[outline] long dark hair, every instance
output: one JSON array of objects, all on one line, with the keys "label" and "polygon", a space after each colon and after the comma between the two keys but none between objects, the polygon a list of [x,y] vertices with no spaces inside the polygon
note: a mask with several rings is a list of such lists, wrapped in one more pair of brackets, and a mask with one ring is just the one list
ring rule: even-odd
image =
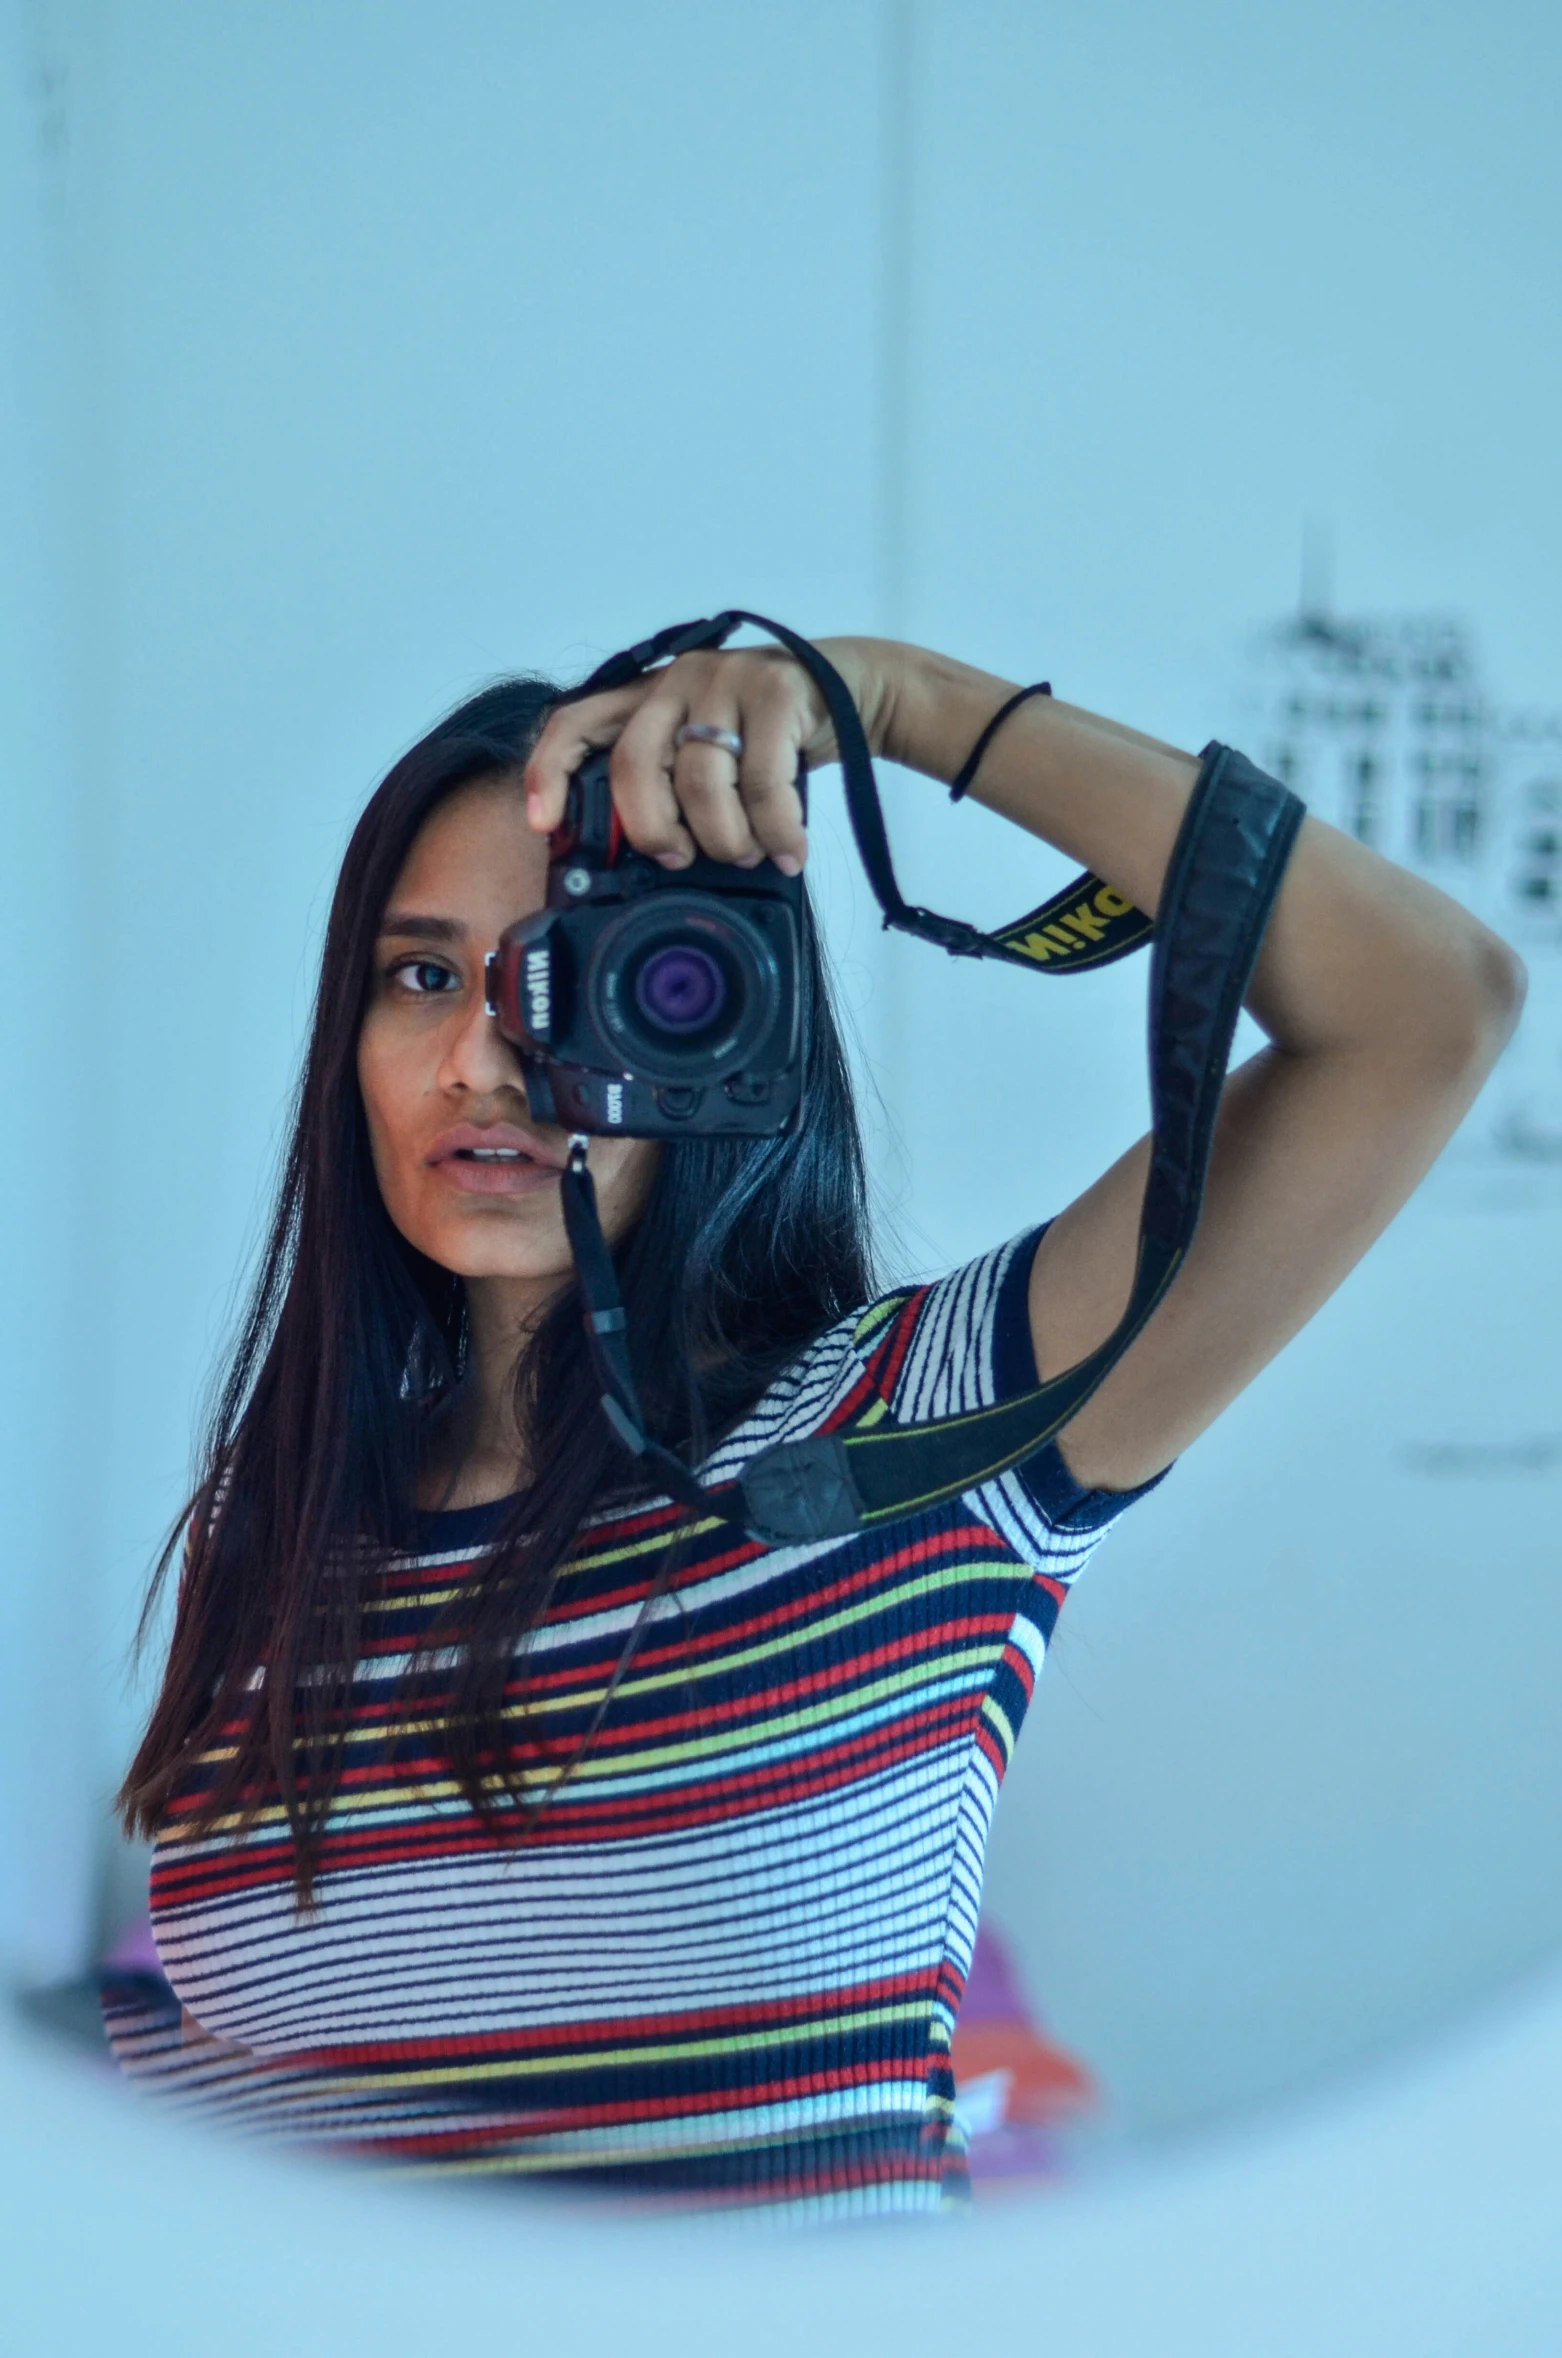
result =
[{"label": "long dark hair", "polygon": [[[118,1800],[128,1830],[154,1833],[186,1771],[219,1737],[235,1747],[191,1824],[250,1814],[272,1793],[287,1811],[300,1901],[311,1897],[323,1824],[336,1788],[366,1585],[416,1538],[419,1465],[432,1423],[458,1384],[465,1333],[465,1284],[414,1249],[390,1222],[374,1173],[355,1063],[381,915],[420,828],[446,796],[477,780],[518,774],[559,689],[538,678],[501,681],[461,705],[398,761],[371,798],[351,837],[332,903],[311,1030],[278,1197],[260,1268],[209,1422],[198,1483],[157,1565],[142,1628],[184,1543],[173,1638],[157,1704]],[[687,1139],[664,1146],[644,1210],[615,1251],[637,1377],[655,1436],[696,1453],[743,1415],[803,1345],[872,1292],[863,1161],[850,1084],[812,915],[804,925],[805,1117],[794,1134],[769,1140]],[[559,1570],[592,1508],[634,1493],[634,1466],[600,1417],[572,1283],[541,1320],[516,1373],[536,1480],[501,1526],[463,1607],[461,1645],[442,1749],[469,1802],[493,1827],[496,1796],[518,1796],[516,1753],[501,1712],[517,1653],[546,1611]],[[528,1813],[504,1809],[507,1832]]]}]

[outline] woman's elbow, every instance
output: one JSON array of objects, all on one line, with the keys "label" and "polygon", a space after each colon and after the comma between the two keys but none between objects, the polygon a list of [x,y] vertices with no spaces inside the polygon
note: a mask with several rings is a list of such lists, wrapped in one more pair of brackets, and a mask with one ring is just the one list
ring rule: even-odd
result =
[{"label": "woman's elbow", "polygon": [[1456,970],[1446,991],[1439,994],[1439,1021],[1429,1028],[1429,1044],[1446,1072],[1482,1078],[1495,1064],[1518,1023],[1527,990],[1527,970],[1517,953],[1496,934],[1472,919]]},{"label": "woman's elbow", "polygon": [[1485,1028],[1494,1036],[1499,1052],[1517,1025],[1524,1004],[1528,982],[1527,971],[1521,958],[1501,937],[1482,926],[1475,950]]}]

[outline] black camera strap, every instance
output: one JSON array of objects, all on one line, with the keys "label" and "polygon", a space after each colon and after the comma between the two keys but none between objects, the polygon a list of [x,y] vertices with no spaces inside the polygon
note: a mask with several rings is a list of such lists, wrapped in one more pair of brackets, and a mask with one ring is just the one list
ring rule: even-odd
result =
[{"label": "black camera strap", "polygon": [[810,673],[824,698],[835,731],[855,840],[886,925],[936,943],[952,955],[1000,958],[1045,973],[1073,973],[1113,962],[1153,938],[1149,1017],[1152,1143],[1131,1296],[1116,1329],[1088,1358],[1023,1395],[989,1408],[908,1426],[882,1415],[871,1425],[773,1446],[751,1460],[737,1483],[707,1490],[679,1457],[647,1437],[630,1366],[616,1273],[598,1221],[583,1139],[573,1141],[563,1187],[565,1218],[585,1300],[587,1339],[607,1416],[618,1436],[680,1501],[776,1545],[850,1534],[946,1501],[1016,1465],[1052,1439],[1085,1404],[1143,1327],[1177,1273],[1198,1224],[1215,1122],[1238,1015],[1303,813],[1299,799],[1229,747],[1206,746],[1153,922],[1113,888],[1086,874],[1025,917],[991,933],[905,902],[896,881],[867,739],[846,682],[817,648],[781,624],[733,609],[705,621],[672,627],[601,665],[570,700],[621,685],[683,652],[719,646],[745,622],[769,632]]},{"label": "black camera strap", "polygon": [[[603,662],[567,699],[573,701],[625,685],[683,653],[718,648],[745,624],[767,631],[805,668],[822,694],[836,737],[849,819],[864,871],[881,909],[885,927],[913,934],[957,955],[999,959],[1044,972],[1083,971],[1116,961],[1141,947],[1152,936],[1152,920],[1102,879],[1085,872],[1040,906],[990,933],[904,900],[895,872],[871,753],[854,700],[841,675],[817,647],[784,625],[745,610],[726,610],[716,616],[668,628]],[[1011,698],[989,723],[955,785],[959,793],[969,786],[986,745],[1004,720],[1030,693],[1051,693],[1040,685]]]},{"label": "black camera strap", "polygon": [[594,1182],[586,1164],[587,1138],[573,1136],[561,1185],[565,1224],[584,1300],[586,1337],[603,1413],[622,1445],[654,1472],[667,1491],[701,1516],[713,1514],[748,1529],[748,1518],[736,1493],[708,1491],[680,1457],[648,1436],[627,1349],[627,1317],[620,1298],[616,1271],[597,1211]]}]

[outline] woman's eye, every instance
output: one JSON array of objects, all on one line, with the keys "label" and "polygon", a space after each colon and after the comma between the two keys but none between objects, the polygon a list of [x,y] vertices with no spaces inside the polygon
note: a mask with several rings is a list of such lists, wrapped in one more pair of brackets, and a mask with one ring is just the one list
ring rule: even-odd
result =
[{"label": "woman's eye", "polygon": [[390,969],[390,979],[404,989],[417,995],[440,994],[459,987],[459,978],[447,967],[437,961],[414,959],[400,962]]}]

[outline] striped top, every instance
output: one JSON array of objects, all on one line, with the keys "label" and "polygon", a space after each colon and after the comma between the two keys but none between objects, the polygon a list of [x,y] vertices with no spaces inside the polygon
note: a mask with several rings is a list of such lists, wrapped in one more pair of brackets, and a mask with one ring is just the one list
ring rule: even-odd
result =
[{"label": "striped top", "polygon": [[[424,1517],[417,1555],[393,1563],[365,1617],[341,1784],[325,1829],[316,1913],[295,1912],[287,1825],[278,1805],[242,1834],[184,1830],[215,1756],[197,1765],[171,1807],[154,1849],[151,1914],[168,1985],[135,1976],[106,1987],[109,2033],[126,2070],[175,2101],[272,2137],[328,2144],[430,2172],[557,2177],[654,2196],[854,2210],[934,2208],[961,2183],[949,2048],[976,1932],[984,1848],[997,1791],[1064,1594],[1127,1496],[1082,1491],[1054,1449],[952,1503],[854,1537],[769,1549],[714,1522],[699,1528],[589,1747],[573,1762],[682,1511],[661,1500],[589,1522],[529,1645],[522,1757],[530,1794],[553,1793],[518,1842],[486,1834],[430,1744],[450,1657],[408,1675],[420,1633],[478,1571],[502,1505]],[[888,1294],[814,1343],[706,1463],[706,1480],[727,1480],[757,1448],[891,1410],[906,1422],[984,1405],[1035,1383],[1025,1301],[1034,1233],[929,1286]]]}]

